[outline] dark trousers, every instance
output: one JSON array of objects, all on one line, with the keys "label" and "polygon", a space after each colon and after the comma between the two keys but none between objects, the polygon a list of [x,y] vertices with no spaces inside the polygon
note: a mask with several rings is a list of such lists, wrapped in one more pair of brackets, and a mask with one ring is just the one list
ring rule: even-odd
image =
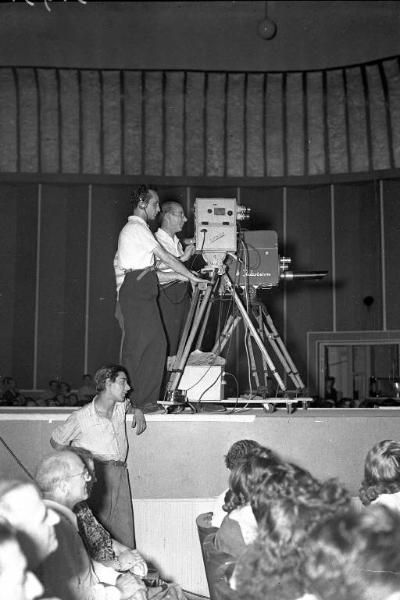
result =
[{"label": "dark trousers", "polygon": [[188,289],[189,284],[185,282],[179,282],[169,285],[160,286],[160,291],[158,300],[161,316],[167,339],[167,353],[170,357],[176,355],[188,313],[190,304],[190,298]]},{"label": "dark trousers", "polygon": [[138,408],[142,408],[147,404],[155,404],[160,398],[160,391],[166,360],[166,339],[157,302],[158,290],[158,280],[154,271],[147,272],[140,280],[136,279],[143,271],[133,271],[126,274],[119,293],[119,299],[123,317],[124,327],[124,339],[122,351],[123,365],[127,368],[133,390],[130,397]]},{"label": "dark trousers", "polygon": [[130,548],[135,548],[135,541],[134,522],[131,491],[130,487],[128,471],[126,466],[102,462],[95,459],[95,466],[96,482],[94,483],[88,503],[94,514],[98,520],[114,539]]}]

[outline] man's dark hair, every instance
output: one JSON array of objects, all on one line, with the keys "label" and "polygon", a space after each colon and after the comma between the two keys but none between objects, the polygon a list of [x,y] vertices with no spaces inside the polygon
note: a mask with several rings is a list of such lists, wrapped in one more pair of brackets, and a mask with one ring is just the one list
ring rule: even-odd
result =
[{"label": "man's dark hair", "polygon": [[119,373],[122,372],[128,377],[128,373],[125,367],[121,365],[115,364],[111,364],[103,366],[95,373],[94,378],[95,383],[97,392],[104,391],[107,379],[109,379],[113,382],[115,381]]},{"label": "man's dark hair", "polygon": [[133,210],[137,207],[140,202],[144,202],[147,204],[151,198],[151,190],[156,191],[155,186],[148,186],[144,184],[141,184],[132,192],[131,197],[132,208]]}]

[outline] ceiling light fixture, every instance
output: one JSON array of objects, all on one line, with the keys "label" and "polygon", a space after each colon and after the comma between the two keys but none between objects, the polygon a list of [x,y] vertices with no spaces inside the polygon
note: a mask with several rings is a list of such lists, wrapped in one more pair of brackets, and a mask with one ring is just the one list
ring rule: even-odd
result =
[{"label": "ceiling light fixture", "polygon": [[257,30],[260,37],[265,40],[272,40],[275,36],[277,31],[277,27],[275,22],[268,18],[268,1],[265,1],[265,16],[258,24]]}]

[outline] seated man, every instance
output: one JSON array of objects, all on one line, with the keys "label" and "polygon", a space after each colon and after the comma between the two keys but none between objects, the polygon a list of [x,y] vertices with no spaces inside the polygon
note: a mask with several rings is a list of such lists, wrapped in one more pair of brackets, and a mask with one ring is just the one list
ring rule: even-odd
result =
[{"label": "seated man", "polygon": [[0,587],[2,600],[33,600],[42,596],[43,590],[42,586],[34,574],[27,570],[27,562],[18,542],[17,535],[15,531],[7,522],[0,519]]},{"label": "seated man", "polygon": [[52,553],[56,550],[58,544],[54,526],[60,521],[57,514],[46,507],[36,487],[32,483],[14,480],[10,481],[2,480],[0,484],[0,518],[5,519],[16,529],[21,547],[27,559],[29,569],[34,570]]},{"label": "seated man", "polygon": [[129,572],[121,574],[114,569],[105,567],[96,571],[97,567],[92,561],[79,534],[77,522],[73,509],[76,504],[88,499],[91,475],[80,457],[72,451],[62,451],[44,459],[39,465],[37,473],[37,482],[42,491],[47,505],[59,515],[60,521],[56,529],[59,546],[57,552],[47,559],[42,566],[41,573],[46,590],[59,596],[64,600],[121,600],[145,598],[145,585]]}]

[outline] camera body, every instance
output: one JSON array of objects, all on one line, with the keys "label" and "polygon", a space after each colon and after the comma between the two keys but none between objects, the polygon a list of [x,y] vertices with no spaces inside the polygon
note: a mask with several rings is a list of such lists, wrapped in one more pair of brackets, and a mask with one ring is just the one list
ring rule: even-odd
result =
[{"label": "camera body", "polygon": [[203,270],[212,270],[217,269],[220,274],[224,271],[223,263],[226,257],[227,253],[236,253],[237,249],[237,222],[249,217],[249,209],[237,204],[236,198],[196,198],[195,203],[195,229],[196,251],[201,252],[207,265]]}]

